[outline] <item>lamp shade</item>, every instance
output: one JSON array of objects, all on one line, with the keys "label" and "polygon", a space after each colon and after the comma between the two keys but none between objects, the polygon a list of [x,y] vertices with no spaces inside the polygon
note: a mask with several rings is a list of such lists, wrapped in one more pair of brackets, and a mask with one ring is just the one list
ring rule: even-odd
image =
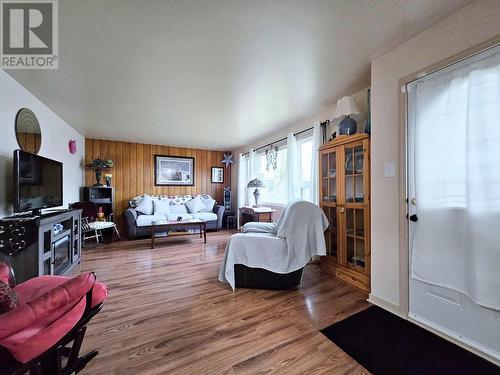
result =
[{"label": "lamp shade", "polygon": [[337,109],[333,118],[334,119],[341,118],[345,116],[349,116],[363,113],[361,111],[361,110],[355,100],[355,99],[349,96],[344,96],[338,101],[337,105]]},{"label": "lamp shade", "polygon": [[355,99],[349,96],[345,96],[340,99],[337,104],[337,109],[331,121],[333,125],[338,125],[345,117],[349,116],[355,120],[355,121],[359,121],[363,120],[364,116],[360,108]]},{"label": "lamp shade", "polygon": [[247,187],[250,188],[261,188],[265,187],[262,181],[257,178],[254,179],[248,182]]}]

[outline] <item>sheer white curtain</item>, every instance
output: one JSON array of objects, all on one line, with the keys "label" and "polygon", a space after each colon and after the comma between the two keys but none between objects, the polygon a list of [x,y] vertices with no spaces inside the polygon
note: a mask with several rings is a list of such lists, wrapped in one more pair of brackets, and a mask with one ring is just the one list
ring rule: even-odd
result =
[{"label": "sheer white curtain", "polygon": [[313,128],[313,148],[312,146],[313,153],[311,173],[311,201],[315,204],[319,205],[319,148],[322,144],[321,137],[321,132],[320,121],[315,121]]},{"label": "sheer white curtain", "polygon": [[247,183],[251,180],[256,178],[256,154],[253,148],[248,151],[248,168],[247,181],[245,182],[246,196],[246,204],[250,205],[251,202],[253,202],[253,198],[252,193],[253,193],[253,189],[246,188]]},{"label": "sheer white curtain", "polygon": [[298,149],[296,137],[293,132],[289,132],[287,138],[287,148],[286,171],[287,199],[289,201],[296,199],[301,198],[301,194],[298,175],[299,171],[298,158]]},{"label": "sheer white curtain", "polygon": [[414,128],[414,177],[418,219],[414,236],[411,270],[412,277],[422,281],[456,290],[467,295],[479,305],[500,310],[500,53],[497,52],[431,75],[409,86],[409,114],[410,128]]},{"label": "sheer white curtain", "polygon": [[238,176],[237,197],[238,195],[237,206],[238,208],[244,206],[246,203],[246,192],[248,160],[246,156],[242,153],[239,153],[237,164],[238,168]]}]

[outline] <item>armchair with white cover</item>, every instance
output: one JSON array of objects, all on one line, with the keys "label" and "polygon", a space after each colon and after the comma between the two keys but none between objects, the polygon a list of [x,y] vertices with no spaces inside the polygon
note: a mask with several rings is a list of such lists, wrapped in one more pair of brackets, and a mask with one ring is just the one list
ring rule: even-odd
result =
[{"label": "armchair with white cover", "polygon": [[303,268],[314,255],[326,255],[326,247],[324,233],[328,226],[328,221],[322,210],[317,206],[309,202],[301,200],[294,200],[288,204],[277,223],[247,223],[242,228],[242,233],[237,233],[230,237],[226,247],[224,259],[220,269],[219,280],[230,284],[233,290],[237,287],[264,289],[287,289],[300,285],[302,278]]}]

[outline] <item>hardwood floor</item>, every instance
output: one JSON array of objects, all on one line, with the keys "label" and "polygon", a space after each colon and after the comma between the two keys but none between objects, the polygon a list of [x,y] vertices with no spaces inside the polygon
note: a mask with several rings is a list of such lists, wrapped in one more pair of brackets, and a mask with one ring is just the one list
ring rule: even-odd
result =
[{"label": "hardwood floor", "polygon": [[368,304],[365,294],[329,277],[314,264],[306,266],[303,283],[300,289],[289,291],[273,291],[240,289],[233,293],[228,285],[217,281],[220,264],[230,232],[208,233],[206,246],[196,235],[158,241],[157,248],[150,250],[150,240],[125,241],[83,250],[82,263],[77,271],[95,271],[99,280],[108,286],[110,295],[102,310],[89,325],[82,352],[95,348],[101,352],[81,374],[258,374],[262,373],[285,374],[321,374],[366,373],[368,372],[322,335],[318,330],[366,308]]}]

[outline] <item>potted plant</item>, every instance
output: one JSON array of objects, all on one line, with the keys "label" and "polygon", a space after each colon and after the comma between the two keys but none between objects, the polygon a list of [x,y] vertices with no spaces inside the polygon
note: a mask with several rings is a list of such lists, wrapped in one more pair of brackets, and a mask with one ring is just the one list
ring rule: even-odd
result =
[{"label": "potted plant", "polygon": [[101,180],[102,171],[107,170],[113,167],[114,164],[112,159],[101,159],[98,157],[91,162],[86,165],[86,169],[87,169],[95,171],[96,180],[96,184],[92,186],[102,187]]}]

